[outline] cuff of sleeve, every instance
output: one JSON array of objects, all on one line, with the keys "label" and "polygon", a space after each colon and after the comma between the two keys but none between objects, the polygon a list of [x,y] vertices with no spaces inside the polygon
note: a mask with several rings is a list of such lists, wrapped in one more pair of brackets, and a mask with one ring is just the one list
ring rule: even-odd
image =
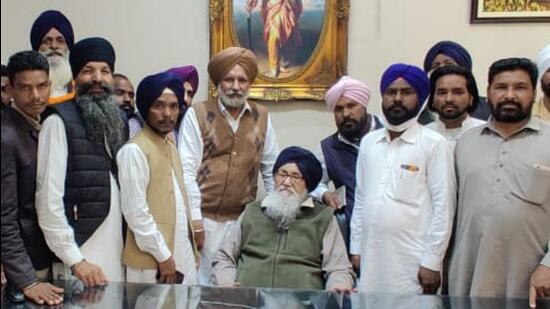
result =
[{"label": "cuff of sleeve", "polygon": [[69,267],[83,260],[85,258],[84,257],[79,249],[76,245],[75,245],[65,252],[65,254],[61,258],[64,264]]},{"label": "cuff of sleeve", "polygon": [[157,252],[156,252],[153,254],[155,259],[160,263],[167,261],[171,256],[172,254],[170,250],[168,249],[166,245],[164,245],[159,248],[160,250]]},{"label": "cuff of sleeve", "polygon": [[355,255],[361,255],[361,247],[360,242],[351,240],[350,243],[350,254]]},{"label": "cuff of sleeve", "polygon": [[310,193],[311,196],[317,200],[322,202],[322,200],[324,193],[328,191],[328,189],[321,186],[318,186],[315,190]]},{"label": "cuff of sleeve", "polygon": [[540,263],[540,264],[550,268],[550,250],[549,252],[545,254],[545,255]]},{"label": "cuff of sleeve", "polygon": [[202,216],[200,208],[195,208],[191,209],[191,218],[193,221],[198,220],[202,220]]},{"label": "cuff of sleeve", "polygon": [[429,269],[435,271],[440,271],[441,269],[441,259],[434,255],[430,254],[424,254],[421,261],[421,266]]}]

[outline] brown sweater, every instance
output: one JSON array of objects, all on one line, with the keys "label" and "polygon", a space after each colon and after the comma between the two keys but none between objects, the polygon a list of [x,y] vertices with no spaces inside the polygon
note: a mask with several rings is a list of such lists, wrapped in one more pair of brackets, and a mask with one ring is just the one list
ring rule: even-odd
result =
[{"label": "brown sweater", "polygon": [[205,217],[219,221],[234,220],[239,216],[246,204],[255,200],[257,189],[257,180],[267,128],[268,113],[266,108],[252,102],[248,103],[251,109],[245,112],[240,120],[238,129],[235,134],[219,109],[216,99],[196,105],[195,110],[201,131],[204,146],[202,163],[197,174],[197,180],[201,193],[201,205],[202,213]]}]

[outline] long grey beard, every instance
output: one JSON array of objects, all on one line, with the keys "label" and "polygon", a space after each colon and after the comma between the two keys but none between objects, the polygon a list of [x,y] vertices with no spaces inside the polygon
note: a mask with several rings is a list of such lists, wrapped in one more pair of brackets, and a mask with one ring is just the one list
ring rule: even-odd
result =
[{"label": "long grey beard", "polygon": [[248,97],[249,92],[247,91],[243,93],[241,98],[233,99],[226,95],[221,88],[221,85],[218,85],[218,93],[220,100],[226,107],[231,108],[241,108],[245,103]]},{"label": "long grey beard", "polygon": [[49,77],[52,84],[51,88],[52,92],[51,97],[59,96],[63,95],[67,93],[67,86],[72,80],[72,73],[69,61],[68,55],[59,55],[54,53],[53,51],[49,50],[50,51],[45,51],[44,55],[46,56],[50,67]]},{"label": "long grey beard", "polygon": [[296,217],[300,210],[300,206],[306,198],[308,194],[299,195],[295,193],[290,194],[287,192],[283,193],[279,190],[270,193],[263,199],[262,205],[265,206],[265,214],[277,223],[278,230],[288,230],[291,224],[295,221]]},{"label": "long grey beard", "polygon": [[80,110],[86,131],[87,137],[94,142],[103,145],[106,140],[112,156],[115,157],[116,153],[125,142],[124,133],[124,124],[120,116],[118,108],[114,96],[108,92],[103,94],[91,94],[77,95],[75,101],[76,105]]}]

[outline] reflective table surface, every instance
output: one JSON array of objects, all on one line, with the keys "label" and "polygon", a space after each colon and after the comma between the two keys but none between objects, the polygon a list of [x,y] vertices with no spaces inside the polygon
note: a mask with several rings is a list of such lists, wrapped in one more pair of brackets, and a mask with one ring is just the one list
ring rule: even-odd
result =
[{"label": "reflective table surface", "polygon": [[[181,308],[279,308],[283,309],[304,308],[375,308],[410,309],[414,308],[431,309],[447,308],[502,309],[529,308],[527,299],[470,298],[464,297],[429,296],[420,295],[411,296],[353,293],[349,295],[317,290],[300,290],[257,288],[225,288],[198,286],[121,283],[114,282],[103,288],[84,289],[80,281],[56,281],[56,285],[64,288],[64,303],[58,308],[130,308],[158,309]],[[35,305],[31,302],[15,303],[8,300],[2,288],[2,308],[35,308],[48,307]],[[537,308],[550,309],[550,300],[537,303]]]}]

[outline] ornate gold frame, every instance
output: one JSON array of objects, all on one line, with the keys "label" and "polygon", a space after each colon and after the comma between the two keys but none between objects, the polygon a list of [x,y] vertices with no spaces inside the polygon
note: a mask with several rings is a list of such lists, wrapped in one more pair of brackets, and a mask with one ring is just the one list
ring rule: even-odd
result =
[{"label": "ornate gold frame", "polygon": [[[249,97],[253,99],[272,101],[300,99],[323,100],[325,93],[334,82],[347,72],[347,49],[348,21],[350,6],[350,0],[326,0],[325,19],[320,38],[310,58],[299,72],[288,78],[272,78],[259,74],[250,88]],[[210,40],[210,57],[222,49],[232,46],[239,46],[239,42],[236,36],[232,20],[232,0],[209,0]],[[213,97],[216,92],[215,87],[209,82],[209,96]]]}]

